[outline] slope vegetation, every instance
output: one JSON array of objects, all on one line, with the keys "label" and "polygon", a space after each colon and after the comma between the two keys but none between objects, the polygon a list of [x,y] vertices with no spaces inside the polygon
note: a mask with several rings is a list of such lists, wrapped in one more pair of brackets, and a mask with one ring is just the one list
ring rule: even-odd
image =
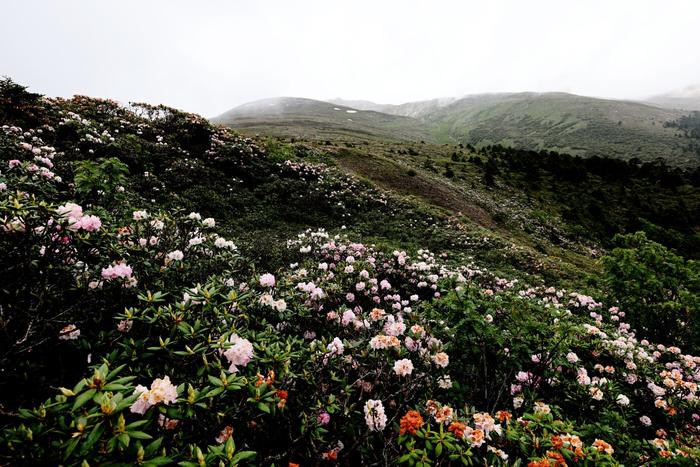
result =
[{"label": "slope vegetation", "polygon": [[367,110],[360,110],[350,107],[310,99],[283,97],[252,102],[235,108],[213,119],[212,122],[253,133],[257,132],[297,138],[332,139],[374,140],[378,139],[419,141],[432,139],[430,132],[422,123],[412,118]]},{"label": "slope vegetation", "polygon": [[477,94],[458,99],[447,98],[393,105],[385,105],[364,101],[345,101],[337,98],[330,103],[305,99],[283,98],[255,102],[238,107],[212,121],[250,132],[300,138],[361,141],[372,140],[417,141],[470,144],[478,147],[499,145],[531,150],[549,150],[587,157],[595,156],[650,161],[660,157],[671,164],[681,166],[698,166],[698,155],[689,150],[677,131],[666,124],[683,116],[686,112],[642,103],[591,98],[562,93]]},{"label": "slope vegetation", "polygon": [[[43,98],[6,79],[0,82],[0,350],[0,463],[10,465],[227,465],[530,465],[699,464],[700,454],[697,422],[700,338],[697,305],[700,294],[697,266],[640,233],[621,236],[591,277],[574,267],[562,278],[559,260],[510,240],[425,201],[445,199],[444,192],[400,196],[334,166],[334,161],[360,165],[356,147],[330,154],[308,144],[258,143],[196,116],[163,106],[136,104],[125,107],[113,101],[77,96],[69,100]],[[379,163],[386,185],[396,186],[400,166],[422,156],[422,148],[395,144]],[[497,167],[473,193],[485,195],[492,183],[506,184],[504,149],[490,149],[474,167]],[[688,184],[689,175],[659,168],[652,174]],[[428,164],[424,172],[406,176],[438,180]],[[549,182],[550,165],[544,165],[539,181]],[[527,164],[529,154],[512,158]]]}]

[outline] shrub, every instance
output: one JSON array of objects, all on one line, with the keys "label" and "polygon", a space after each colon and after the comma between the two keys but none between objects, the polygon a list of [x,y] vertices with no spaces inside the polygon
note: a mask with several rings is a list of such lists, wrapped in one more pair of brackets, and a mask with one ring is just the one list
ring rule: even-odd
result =
[{"label": "shrub", "polygon": [[617,300],[626,313],[628,322],[643,336],[658,342],[681,345],[695,352],[700,348],[700,311],[698,307],[700,300],[700,270],[697,261],[684,259],[658,243],[648,240],[643,231],[633,234],[615,236],[614,241],[617,246],[609,255],[602,259],[605,270],[604,281],[612,299]]}]

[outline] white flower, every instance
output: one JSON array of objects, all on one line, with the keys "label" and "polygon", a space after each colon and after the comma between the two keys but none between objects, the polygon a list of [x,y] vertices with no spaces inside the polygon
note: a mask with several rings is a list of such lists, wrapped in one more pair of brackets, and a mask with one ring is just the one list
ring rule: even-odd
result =
[{"label": "white flower", "polygon": [[134,402],[130,408],[132,413],[143,414],[149,407],[161,403],[168,405],[177,401],[177,387],[171,383],[168,375],[163,378],[157,378],[152,382],[150,390],[144,386],[138,385],[135,390],[134,394],[139,394],[138,399]]},{"label": "white flower", "polygon": [[155,219],[151,221],[150,224],[155,230],[162,230],[164,227],[164,223],[163,221],[158,219]]},{"label": "white flower", "polygon": [[580,360],[579,359],[576,353],[572,352],[568,352],[570,353],[567,353],[566,358],[569,363],[576,363]]},{"label": "white flower", "polygon": [[452,383],[450,375],[446,375],[441,377],[438,379],[438,386],[443,389],[449,389],[452,387]]},{"label": "white flower", "polygon": [[616,401],[620,406],[628,406],[630,402],[629,398],[626,396],[622,394],[621,394],[617,396]]},{"label": "white flower", "polygon": [[212,218],[207,218],[203,220],[202,223],[205,227],[212,228],[215,226],[215,220]]},{"label": "white flower", "polygon": [[246,366],[253,356],[254,352],[251,342],[232,333],[228,341],[234,345],[223,352],[224,357],[226,357],[230,364],[229,371],[233,373],[238,372],[238,366]]},{"label": "white flower", "polygon": [[413,370],[413,362],[409,359],[403,359],[396,361],[393,368],[396,375],[401,376],[406,376],[411,374]]},{"label": "white flower", "polygon": [[202,244],[205,238],[198,236],[190,239],[188,243],[190,247]]},{"label": "white flower", "polygon": [[365,420],[368,427],[371,431],[382,431],[386,426],[387,418],[385,414],[383,405],[380,400],[368,400],[364,407]]},{"label": "white flower", "polygon": [[182,251],[179,250],[175,250],[167,254],[167,259],[171,261],[182,261],[184,257],[184,255]]},{"label": "white flower", "polygon": [[333,340],[327,347],[331,355],[342,355],[344,352],[344,346],[341,340],[337,337],[336,336]]},{"label": "white flower", "polygon": [[434,355],[432,359],[436,366],[444,368],[445,367],[449,364],[449,356],[444,352],[438,352],[438,353]]},{"label": "white flower", "polygon": [[149,214],[144,210],[140,210],[138,211],[134,211],[133,214],[133,219],[136,221],[144,220],[148,218]]},{"label": "white flower", "polygon": [[77,339],[80,335],[80,331],[75,324],[69,324],[61,329],[59,336],[59,340],[73,340]]},{"label": "white flower", "polygon": [[195,212],[191,212],[188,216],[189,219],[194,220],[201,220],[201,216],[200,214]]},{"label": "white flower", "polygon": [[546,403],[539,401],[534,403],[533,412],[536,413],[550,414],[551,413],[551,409]]},{"label": "white flower", "polygon": [[601,389],[595,386],[594,386],[589,389],[590,395],[591,393],[592,398],[599,401],[602,400],[604,395]]}]

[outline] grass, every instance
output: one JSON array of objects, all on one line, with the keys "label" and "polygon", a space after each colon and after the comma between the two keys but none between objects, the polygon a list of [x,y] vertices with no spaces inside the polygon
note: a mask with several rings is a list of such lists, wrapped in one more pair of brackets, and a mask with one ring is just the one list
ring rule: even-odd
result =
[{"label": "grass", "polygon": [[442,106],[432,101],[394,106],[376,106],[381,112],[360,110],[349,114],[350,107],[310,99],[284,98],[262,101],[236,108],[212,120],[247,132],[331,142],[421,141],[439,144],[468,143],[480,147],[497,144],[526,149],[551,150],[583,156],[597,156],[650,161],[661,156],[670,163],[681,166],[697,166],[700,162],[695,154],[689,151],[675,129],[665,127],[664,122],[677,119],[687,112],[651,106],[643,103],[598,99],[561,93],[519,93],[470,96]]}]

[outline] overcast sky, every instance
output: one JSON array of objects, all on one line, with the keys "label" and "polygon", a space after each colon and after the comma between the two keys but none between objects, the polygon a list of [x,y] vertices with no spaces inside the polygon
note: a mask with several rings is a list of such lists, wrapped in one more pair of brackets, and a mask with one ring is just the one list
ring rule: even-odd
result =
[{"label": "overcast sky", "polygon": [[439,97],[502,91],[563,91],[595,96],[637,99],[700,83],[700,54],[697,49],[700,1],[607,0],[603,1],[444,1],[324,0],[314,1],[268,0],[250,1],[4,0],[0,6],[0,73],[47,95],[70,96],[77,93],[128,101],[160,103],[210,116],[255,99],[284,95],[325,99],[335,97],[395,103]]}]

